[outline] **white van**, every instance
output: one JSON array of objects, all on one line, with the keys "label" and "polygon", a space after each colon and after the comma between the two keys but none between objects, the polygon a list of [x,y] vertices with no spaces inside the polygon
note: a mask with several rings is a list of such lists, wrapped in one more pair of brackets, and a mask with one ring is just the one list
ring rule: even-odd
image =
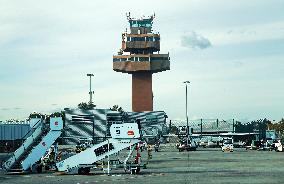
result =
[{"label": "white van", "polygon": [[233,143],[233,139],[231,138],[223,138],[223,143],[222,150],[223,152],[228,151],[229,152],[233,152],[234,148]]}]

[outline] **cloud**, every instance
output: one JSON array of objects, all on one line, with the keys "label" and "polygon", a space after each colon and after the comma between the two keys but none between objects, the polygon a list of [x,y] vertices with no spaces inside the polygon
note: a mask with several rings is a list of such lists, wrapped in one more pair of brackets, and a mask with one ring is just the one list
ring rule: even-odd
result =
[{"label": "cloud", "polygon": [[284,21],[274,21],[270,22],[246,25],[229,27],[222,27],[215,29],[210,29],[206,30],[206,34],[210,36],[210,40],[213,42],[215,46],[234,44],[244,44],[263,41],[268,41],[279,40],[284,39]]},{"label": "cloud", "polygon": [[208,48],[212,46],[211,42],[206,38],[201,35],[196,33],[197,32],[192,31],[188,33],[187,34],[182,36],[181,39],[181,45],[184,47],[196,49],[204,49]]},{"label": "cloud", "polygon": [[244,64],[244,62],[237,60],[233,62],[235,67],[242,67]]},{"label": "cloud", "polygon": [[[283,59],[283,45],[281,41],[284,37],[284,25],[282,9],[284,3],[249,1],[243,0],[231,3],[221,0],[211,4],[211,0],[199,1],[151,1],[151,7],[144,11],[138,6],[126,7],[133,1],[128,0],[122,4],[115,0],[98,2],[90,1],[59,1],[51,0],[47,2],[32,0],[26,1],[5,1],[0,7],[0,92],[0,119],[25,118],[34,110],[42,112],[53,112],[65,107],[76,107],[78,103],[89,100],[88,91],[89,83],[85,73],[90,72],[95,74],[93,85],[95,92],[94,99],[99,108],[107,108],[119,103],[125,109],[131,109],[131,75],[117,73],[112,70],[112,56],[121,46],[121,33],[129,26],[124,13],[130,11],[134,17],[156,13],[153,29],[160,32],[163,38],[161,44],[162,52],[170,52],[172,60],[171,70],[154,75],[153,79],[154,103],[155,110],[165,110],[170,118],[177,117],[183,117],[183,112],[179,109],[184,107],[184,87],[181,82],[189,79],[193,84],[190,90],[191,107],[189,111],[191,116],[202,117],[213,117],[221,114],[223,119],[234,116],[247,117],[261,115],[267,113],[275,119],[283,116],[280,102],[283,97],[283,81],[282,72],[284,68]],[[201,52],[184,52],[188,49],[207,49],[212,43],[215,47]],[[253,106],[250,97],[263,103],[263,107],[258,104]],[[174,99],[174,103],[169,106],[165,106],[170,96]],[[255,97],[258,91],[267,90],[272,90]],[[196,32],[185,33],[184,30],[189,31],[189,27]],[[215,96],[220,97],[212,100],[212,89]],[[265,75],[258,71],[267,71]],[[231,105],[234,111],[228,110]],[[251,107],[249,112],[245,106]],[[212,109],[213,105],[220,108]]]}]

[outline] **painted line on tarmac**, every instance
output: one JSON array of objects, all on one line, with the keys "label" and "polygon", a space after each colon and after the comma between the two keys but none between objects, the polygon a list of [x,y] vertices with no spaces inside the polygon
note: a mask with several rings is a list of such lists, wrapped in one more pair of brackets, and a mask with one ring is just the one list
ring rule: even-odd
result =
[{"label": "painted line on tarmac", "polygon": [[54,177],[56,176],[49,175],[51,176],[47,175],[49,176],[44,176],[48,178]]}]

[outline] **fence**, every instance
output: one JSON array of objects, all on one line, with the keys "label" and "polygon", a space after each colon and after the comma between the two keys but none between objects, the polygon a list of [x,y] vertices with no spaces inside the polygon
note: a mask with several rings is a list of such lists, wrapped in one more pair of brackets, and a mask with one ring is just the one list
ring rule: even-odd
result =
[{"label": "fence", "polygon": [[[235,130],[235,120],[233,119],[224,120],[216,119],[199,119],[197,120],[189,120],[188,123],[189,128],[194,132],[192,133],[197,133],[201,134],[206,133],[217,133],[230,132],[234,132]],[[187,122],[186,121],[178,120],[171,120],[168,124],[168,125],[170,129],[170,133],[176,133],[178,127],[183,126],[187,126]]]}]

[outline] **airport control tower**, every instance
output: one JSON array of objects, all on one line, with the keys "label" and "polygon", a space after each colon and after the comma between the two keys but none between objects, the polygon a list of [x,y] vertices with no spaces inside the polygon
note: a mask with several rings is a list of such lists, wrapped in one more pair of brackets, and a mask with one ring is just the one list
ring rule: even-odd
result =
[{"label": "airport control tower", "polygon": [[126,28],[126,32],[122,34],[122,47],[118,53],[118,55],[113,55],[113,69],[114,71],[132,74],[132,109],[134,112],[149,111],[153,111],[153,104],[152,81],[152,74],[155,73],[170,70],[170,60],[169,53],[165,54],[160,54],[160,33],[153,33],[152,28],[153,20],[155,15],[146,18],[144,17],[139,19],[131,18],[129,13],[127,17],[130,27],[130,32],[129,34]]}]

